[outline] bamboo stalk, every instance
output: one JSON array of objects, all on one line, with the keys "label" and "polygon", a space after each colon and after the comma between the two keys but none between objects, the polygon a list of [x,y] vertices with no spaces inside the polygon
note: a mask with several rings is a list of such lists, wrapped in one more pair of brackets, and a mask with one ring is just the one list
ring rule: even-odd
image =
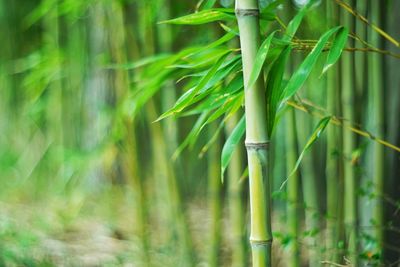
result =
[{"label": "bamboo stalk", "polygon": [[[241,174],[243,170],[242,165],[242,149],[239,147],[234,150],[228,169],[228,195],[229,213],[231,228],[232,239],[231,243],[232,249],[232,262],[231,266],[236,267],[242,267],[247,266],[247,258],[245,238],[245,217],[243,201],[243,185],[239,182]],[[239,120],[238,114],[234,114],[231,118],[227,120],[225,129],[228,136],[237,124]]]},{"label": "bamboo stalk", "polygon": [[246,140],[245,142],[247,151],[249,174],[250,200],[250,215],[251,219],[250,240],[252,251],[252,263],[254,267],[265,266],[271,266],[272,235],[271,228],[271,210],[270,183],[267,170],[268,149],[269,141],[267,131],[266,106],[266,97],[264,83],[262,75],[259,76],[255,84],[250,89],[247,85],[250,75],[260,43],[259,19],[258,16],[259,12],[258,1],[254,0],[237,0],[235,8],[240,34],[240,41],[242,56],[245,91]]},{"label": "bamboo stalk", "polygon": [[[327,153],[326,168],[327,208],[327,234],[326,243],[328,259],[334,262],[339,262],[340,256],[338,245],[341,238],[341,233],[343,232],[342,223],[343,200],[340,196],[343,192],[343,179],[342,164],[340,155],[343,149],[342,145],[343,145],[339,131],[336,127],[331,126],[327,128]],[[327,74],[327,111],[332,114],[339,114],[340,110],[339,103],[339,68],[335,64]],[[328,24],[333,26],[337,24],[337,20],[338,8],[332,1],[326,1],[327,9]]]},{"label": "bamboo stalk", "polygon": [[[291,238],[289,250],[289,267],[297,267],[301,266],[300,257],[300,248],[299,244],[300,228],[300,196],[299,192],[300,184],[300,178],[298,172],[295,172],[288,181],[287,186],[287,215],[288,233]],[[287,157],[287,173],[290,173],[295,165],[298,157],[297,131],[295,122],[296,122],[295,109],[290,109],[287,117],[286,118],[287,129],[286,133]]]},{"label": "bamboo stalk", "polygon": [[[170,152],[167,144],[164,139],[166,135],[164,128],[160,123],[150,123],[150,134],[152,142],[152,154],[154,182],[160,186],[157,189],[159,198],[158,203],[160,210],[159,217],[165,214],[165,218],[169,223],[165,225],[162,219],[160,222],[165,229],[169,244],[178,249],[179,255],[176,259],[179,265],[188,266],[193,266],[195,258],[192,249],[192,243],[189,229],[188,228],[186,215],[184,212],[181,197],[181,192],[179,184],[172,165],[168,164]],[[156,51],[156,46],[154,23],[155,20],[152,3],[141,1],[140,3],[144,16],[139,16],[142,33],[141,39],[144,52],[146,56],[153,55]],[[150,121],[154,121],[158,116],[158,110],[156,109],[155,100],[151,99],[146,107],[147,114]],[[165,38],[167,40],[157,40],[159,45],[166,45],[171,49],[171,37],[169,32],[164,36],[159,36],[160,39]],[[176,235],[178,243],[171,243]],[[171,88],[164,88],[169,90]],[[168,8],[168,6],[163,7]]]},{"label": "bamboo stalk", "polygon": [[[210,148],[208,152],[208,195],[210,218],[211,223],[209,233],[209,240],[208,263],[209,267],[215,267],[220,266],[220,262],[219,258],[220,252],[222,235],[221,232],[222,198],[221,197],[222,185],[220,177],[220,162],[219,157],[221,152],[220,147],[220,141],[216,140]],[[214,135],[219,125],[215,122],[210,125],[209,130],[209,134],[210,138]]]},{"label": "bamboo stalk", "polygon": [[[383,67],[382,56],[378,54],[371,54],[368,58],[368,63],[369,73],[368,77],[369,91],[369,110],[373,113],[369,117],[373,128],[377,135],[384,137],[383,122],[384,124],[383,91],[383,82],[382,71]],[[381,255],[382,253],[382,246],[384,241],[383,230],[384,222],[382,197],[384,192],[384,165],[385,157],[383,147],[375,143],[371,151],[373,159],[371,165],[373,169],[373,180],[375,197],[373,205],[372,217],[375,225],[375,234],[374,232],[378,247],[377,253]],[[381,27],[381,3],[376,1],[370,1],[371,19],[378,27]],[[369,29],[369,42],[376,47],[383,47],[382,37],[377,32],[372,29]]]},{"label": "bamboo stalk", "polygon": [[[132,192],[134,207],[134,219],[135,223],[133,228],[134,234],[138,237],[140,244],[139,261],[146,266],[150,265],[149,242],[149,236],[147,226],[148,212],[148,205],[145,192],[144,182],[140,173],[138,155],[137,134],[135,130],[136,120],[124,118],[123,121],[126,133],[122,141],[122,148],[119,152],[120,163],[123,170],[124,178],[128,186],[128,190]],[[110,42],[111,54],[115,63],[120,64],[124,64],[127,60],[125,45],[128,45],[124,28],[124,18],[121,3],[113,2],[110,9],[107,9],[108,25],[109,29],[115,27],[115,30],[110,30]],[[130,78],[127,72],[120,70],[115,70],[114,86],[115,86],[117,105],[121,104],[128,92],[130,85]]]},{"label": "bamboo stalk", "polygon": [[[344,200],[345,204],[344,209],[344,216],[345,230],[347,245],[347,255],[352,265],[358,266],[358,217],[357,198],[356,191],[357,187],[356,178],[354,171],[354,163],[352,160],[352,154],[355,148],[355,139],[353,134],[347,131],[343,131],[343,153],[345,158],[344,165],[344,182],[345,186],[344,191]],[[354,72],[354,59],[353,54],[346,53],[342,55],[341,65],[342,79],[342,102],[343,116],[350,121],[354,121]],[[342,23],[350,28],[350,32],[354,27],[354,22],[351,14],[346,12],[342,14]]]}]

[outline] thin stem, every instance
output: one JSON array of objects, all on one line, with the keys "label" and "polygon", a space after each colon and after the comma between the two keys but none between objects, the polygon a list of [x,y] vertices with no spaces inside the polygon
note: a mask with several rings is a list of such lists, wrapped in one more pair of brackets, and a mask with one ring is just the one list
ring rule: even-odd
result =
[{"label": "thin stem", "polygon": [[400,47],[400,42],[396,40],[391,36],[379,27],[373,23],[369,22],[368,19],[363,16],[353,9],[352,8],[351,6],[344,2],[340,0],[333,0],[339,5],[358,19],[362,21],[387,40],[393,44],[398,47]]}]

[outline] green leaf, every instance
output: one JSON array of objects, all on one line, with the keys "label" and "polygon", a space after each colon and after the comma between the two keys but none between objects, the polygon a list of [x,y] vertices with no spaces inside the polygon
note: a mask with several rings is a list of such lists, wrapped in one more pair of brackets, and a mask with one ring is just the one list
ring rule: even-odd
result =
[{"label": "green leaf", "polygon": [[129,70],[134,69],[148,65],[170,57],[172,56],[168,54],[156,54],[158,55],[151,56],[138,60],[134,62],[122,64],[110,64],[106,66],[105,67],[105,68],[112,69],[120,69]]},{"label": "green leaf", "polygon": [[285,184],[286,184],[288,180],[297,170],[305,154],[310,148],[319,138],[321,134],[324,130],[330,121],[331,120],[331,116],[329,116],[322,119],[321,119],[315,128],[313,132],[309,138],[307,142],[299,156],[293,169],[290,173],[288,177],[282,184],[280,188],[281,190]]},{"label": "green leaf", "polygon": [[190,143],[194,143],[196,140],[198,136],[198,133],[201,129],[201,127],[206,119],[209,113],[208,110],[200,115],[192,129],[183,142],[181,143],[172,156],[173,160],[176,160],[180,154]]},{"label": "green leaf", "polygon": [[336,27],[329,30],[321,36],[319,40],[316,45],[305,59],[298,68],[290,79],[284,90],[284,100],[288,99],[296,93],[303,85],[310,74],[314,66],[322,52],[326,44],[332,35],[336,33],[341,27]]},{"label": "green leaf", "polygon": [[247,88],[251,88],[254,84],[260,75],[261,72],[270,47],[272,39],[273,39],[275,32],[273,32],[267,37],[261,45],[258,51],[257,50],[256,60],[254,63],[249,79]]},{"label": "green leaf", "polygon": [[263,11],[265,12],[261,12],[259,18],[262,20],[270,21],[274,21],[276,17],[274,12],[270,11]]},{"label": "green leaf", "polygon": [[305,15],[309,8],[309,5],[305,5],[304,7],[300,9],[300,10],[296,15],[289,23],[286,29],[285,36],[284,34],[283,41],[291,41],[297,31]]},{"label": "green leaf", "polygon": [[201,10],[205,9],[204,10],[212,8],[215,5],[216,1],[217,0],[201,0],[198,5],[198,9]]},{"label": "green leaf", "polygon": [[173,19],[160,22],[161,23],[177,24],[186,25],[196,25],[208,23],[216,21],[225,20],[235,20],[235,17],[233,9],[217,8],[213,8],[215,9],[211,9],[205,10],[184,16]]},{"label": "green leaf", "polygon": [[239,142],[243,136],[245,132],[245,117],[243,116],[234,129],[231,134],[226,141],[223,147],[221,155],[221,177],[222,183],[224,178],[224,173],[232,157],[233,152],[236,146]]},{"label": "green leaf", "polygon": [[337,33],[331,47],[325,64],[322,73],[323,74],[333,65],[334,65],[339,58],[344,48],[347,41],[348,35],[348,29],[344,27],[341,27]]},{"label": "green leaf", "polygon": [[179,113],[180,112],[186,107],[191,104],[192,99],[196,96],[196,94],[204,88],[213,77],[226,58],[229,54],[230,53],[227,53],[221,57],[213,66],[207,73],[194,88],[191,89],[186,92],[178,99],[173,108],[172,108],[160,116],[156,121],[158,121],[171,115],[175,113]]},{"label": "green leaf", "polygon": [[282,82],[283,76],[288,59],[291,51],[291,47],[287,46],[281,53],[278,58],[274,63],[268,75],[267,82],[267,96],[268,108],[267,112],[268,120],[268,128],[269,136],[271,136],[274,127],[276,114],[279,105],[283,97],[283,91]]},{"label": "green leaf", "polygon": [[273,1],[269,3],[266,7],[262,9],[262,12],[270,12],[275,11],[275,10],[277,7],[285,2],[285,0],[275,0],[277,1]]}]

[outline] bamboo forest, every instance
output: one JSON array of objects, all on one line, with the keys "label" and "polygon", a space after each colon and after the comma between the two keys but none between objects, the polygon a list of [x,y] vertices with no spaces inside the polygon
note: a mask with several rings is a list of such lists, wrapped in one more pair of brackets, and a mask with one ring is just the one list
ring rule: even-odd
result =
[{"label": "bamboo forest", "polygon": [[0,266],[40,266],[212,267],[223,266],[244,267],[400,266],[400,0],[0,0]]}]

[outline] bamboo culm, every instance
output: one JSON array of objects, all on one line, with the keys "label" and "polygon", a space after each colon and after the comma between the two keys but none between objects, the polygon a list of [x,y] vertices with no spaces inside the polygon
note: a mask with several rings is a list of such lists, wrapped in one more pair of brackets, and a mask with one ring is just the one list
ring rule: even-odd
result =
[{"label": "bamboo culm", "polygon": [[254,267],[258,267],[271,266],[271,250],[272,244],[271,221],[270,182],[267,174],[268,148],[269,140],[267,132],[266,103],[266,97],[264,83],[262,75],[257,79],[253,86],[249,87],[247,85],[260,43],[259,14],[258,0],[237,0],[235,10],[239,28],[243,67],[243,71],[245,91],[246,145],[248,160],[250,197],[250,218],[251,222],[250,235],[250,240],[252,252],[252,263]]}]

